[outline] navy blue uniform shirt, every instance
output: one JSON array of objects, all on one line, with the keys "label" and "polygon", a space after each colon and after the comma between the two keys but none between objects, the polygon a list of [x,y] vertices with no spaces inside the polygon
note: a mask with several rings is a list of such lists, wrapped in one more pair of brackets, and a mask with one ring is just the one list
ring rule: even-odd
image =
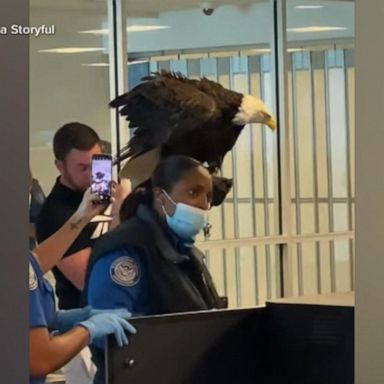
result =
[{"label": "navy blue uniform shirt", "polygon": [[[43,274],[35,258],[30,253],[29,258],[29,328],[47,328],[48,330],[52,329],[56,317],[54,296],[52,287],[48,281],[44,279]],[[41,384],[45,383],[45,377],[35,378],[30,378],[30,384]]]},{"label": "navy blue uniform shirt", "polygon": [[[131,247],[117,249],[108,253],[95,262],[88,280],[87,299],[87,303],[93,307],[99,309],[125,308],[131,312],[133,316],[137,316],[157,314],[157,306],[153,299],[150,289],[146,266],[143,262],[137,250]],[[104,342],[96,339],[91,348],[93,354],[93,358],[98,370],[94,380],[94,384],[101,384],[105,383],[105,370],[103,353],[104,347]],[[173,247],[182,253],[187,254],[193,243],[181,239],[168,228],[164,228],[167,236]]]},{"label": "navy blue uniform shirt", "polygon": [[95,264],[89,279],[87,294],[88,304],[98,309],[127,308],[134,316],[143,315],[148,315],[152,312],[146,276],[146,270],[137,253],[133,248],[126,249],[118,249],[99,259]]},{"label": "navy blue uniform shirt", "polygon": [[[118,249],[100,258],[94,265],[89,278],[87,293],[87,303],[93,307],[98,309],[127,308],[134,316],[149,315],[156,314],[156,307],[152,301],[148,283],[146,267],[141,260],[140,255],[133,247],[125,249]],[[189,250],[194,244],[190,241],[188,242],[181,239],[169,229],[166,229],[166,234],[174,248],[184,254],[188,254]]]}]

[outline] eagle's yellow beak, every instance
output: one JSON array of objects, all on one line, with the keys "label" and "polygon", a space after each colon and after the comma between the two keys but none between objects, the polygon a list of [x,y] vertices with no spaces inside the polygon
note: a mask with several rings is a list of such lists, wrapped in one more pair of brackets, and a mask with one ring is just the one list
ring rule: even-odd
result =
[{"label": "eagle's yellow beak", "polygon": [[271,117],[269,117],[265,122],[265,124],[273,130],[276,129],[277,125],[276,121]]}]

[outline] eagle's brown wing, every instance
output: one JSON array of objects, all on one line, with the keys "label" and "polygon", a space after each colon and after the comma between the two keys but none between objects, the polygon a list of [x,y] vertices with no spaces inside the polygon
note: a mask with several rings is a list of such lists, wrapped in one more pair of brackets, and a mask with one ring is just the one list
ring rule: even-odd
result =
[{"label": "eagle's brown wing", "polygon": [[127,146],[123,150],[119,160],[140,155],[152,149],[159,147],[167,142],[173,133],[177,132],[178,137],[183,130],[189,131],[203,126],[207,121],[215,119],[222,114],[213,98],[197,88],[192,80],[185,81],[181,76],[167,73],[158,73],[153,76],[145,77],[143,82],[130,91],[116,98],[110,103],[110,107],[120,108],[119,113],[129,121],[129,128],[134,129],[134,133]]}]

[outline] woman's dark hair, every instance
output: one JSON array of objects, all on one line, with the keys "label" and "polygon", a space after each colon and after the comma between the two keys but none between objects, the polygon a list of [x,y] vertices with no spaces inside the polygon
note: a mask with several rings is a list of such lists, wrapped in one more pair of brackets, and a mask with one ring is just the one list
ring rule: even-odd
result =
[{"label": "woman's dark hair", "polygon": [[163,189],[167,192],[170,193],[174,184],[181,180],[185,173],[193,169],[203,166],[200,162],[190,157],[178,155],[176,156],[171,156],[159,162],[154,171],[151,178],[138,186],[129,194],[122,204],[120,211],[120,222],[124,221],[134,216],[139,205],[144,205],[151,206],[153,201],[153,188],[157,187]]}]

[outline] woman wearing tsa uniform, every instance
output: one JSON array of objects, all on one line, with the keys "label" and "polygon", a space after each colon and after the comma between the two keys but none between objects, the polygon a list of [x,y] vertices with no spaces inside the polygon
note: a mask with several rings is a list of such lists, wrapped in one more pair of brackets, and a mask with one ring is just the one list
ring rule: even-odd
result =
[{"label": "woman wearing tsa uniform", "polygon": [[[222,308],[226,306],[216,291],[212,278],[203,261],[204,256],[194,245],[196,235],[208,225],[208,216],[212,195],[212,179],[207,169],[197,160],[183,156],[171,156],[159,163],[152,175],[150,186],[134,190],[123,203],[120,214],[122,223],[95,243],[88,266],[84,292],[89,304],[96,308],[102,309],[124,307],[134,315],[150,315]],[[93,383],[97,384],[105,382],[103,345],[95,341],[91,347],[94,362],[98,369]]]},{"label": "woman wearing tsa uniform", "polygon": [[125,309],[105,310],[96,310],[89,306],[84,308],[62,311],[55,311],[53,288],[48,281],[42,276],[53,267],[61,258],[64,253],[88,222],[104,208],[97,201],[97,195],[91,195],[88,189],[78,209],[70,219],[54,234],[35,248],[34,252],[29,254],[29,360],[30,384],[43,384],[47,374],[55,371],[63,366],[89,344],[100,339],[109,334],[113,333],[119,346],[129,343],[125,331],[135,334],[135,330],[127,321],[131,314]]}]

